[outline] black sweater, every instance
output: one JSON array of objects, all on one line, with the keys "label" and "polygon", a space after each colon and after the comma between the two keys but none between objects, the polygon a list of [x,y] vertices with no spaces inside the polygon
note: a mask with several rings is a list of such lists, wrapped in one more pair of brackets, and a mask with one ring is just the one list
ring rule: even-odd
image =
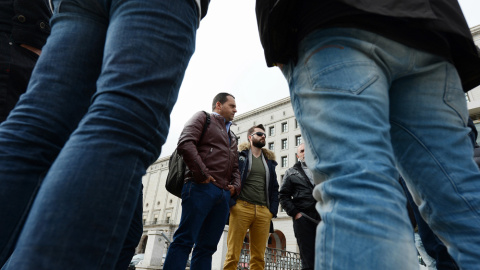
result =
[{"label": "black sweater", "polygon": [[285,63],[296,58],[296,46],[301,39],[315,29],[333,27],[353,27],[373,32],[411,47],[443,56],[454,64],[461,78],[464,90],[468,91],[480,84],[480,57],[458,2],[450,0],[371,0],[367,1],[349,0],[304,0],[300,1],[292,0],[257,0],[256,6],[257,20],[261,41],[264,48],[267,65],[272,66],[278,63]]}]

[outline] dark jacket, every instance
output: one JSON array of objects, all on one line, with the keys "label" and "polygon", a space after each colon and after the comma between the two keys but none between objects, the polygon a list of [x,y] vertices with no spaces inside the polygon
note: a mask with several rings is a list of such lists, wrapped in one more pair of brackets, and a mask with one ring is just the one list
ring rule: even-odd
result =
[{"label": "dark jacket", "polygon": [[202,9],[200,16],[201,14],[201,18],[205,17],[207,12],[210,1],[211,0],[200,0],[201,7],[201,11]]},{"label": "dark jacket", "polygon": [[[277,217],[278,210],[279,204],[278,195],[278,191],[279,187],[275,170],[277,164],[274,153],[268,149],[262,148],[262,152],[268,167],[268,177],[266,185],[266,191],[267,205],[274,218]],[[248,176],[250,164],[249,156],[250,148],[250,143],[242,143],[239,147],[240,152],[239,155],[239,168],[241,179],[242,187],[245,182]],[[235,205],[238,195],[232,198],[231,206]]]},{"label": "dark jacket", "polygon": [[47,0],[2,0],[0,8],[0,32],[8,33],[12,38],[13,41],[18,44],[26,44],[41,49],[45,43],[47,38],[50,33],[50,29],[49,20],[52,14],[49,4]]},{"label": "dark jacket", "polygon": [[214,114],[210,114],[210,122],[201,140],[200,139],[206,119],[205,113],[201,111],[195,114],[186,124],[180,136],[177,148],[178,152],[182,157],[187,166],[186,177],[196,182],[201,182],[211,176],[217,181],[212,183],[222,189],[228,190],[227,185],[234,185],[238,195],[241,187],[238,166],[237,138],[230,129],[228,135],[226,131],[225,120],[222,116]]},{"label": "dark jacket", "polygon": [[304,171],[299,160],[293,167],[288,169],[285,173],[282,186],[281,186],[279,194],[279,199],[283,209],[285,210],[288,215],[294,218],[297,214],[301,212],[308,215],[314,219],[319,220],[319,216],[316,211],[315,206],[317,201],[314,199],[313,194],[314,185],[310,181]]},{"label": "dark jacket", "polygon": [[[471,34],[460,7],[456,0],[387,0],[383,1],[375,0],[360,1],[356,0],[335,0],[339,2],[371,14],[406,19],[418,19],[417,23],[421,21],[422,30],[441,32],[448,40],[452,60],[461,78],[464,91],[468,91],[480,84],[480,57],[472,38]],[[295,0],[257,0],[256,7],[257,21],[261,42],[265,52],[265,56],[268,66],[272,66],[278,63],[287,63],[292,57],[292,52],[287,53],[289,49],[295,48],[296,44],[291,44],[296,30],[289,22],[293,20],[292,12],[295,8]]]}]

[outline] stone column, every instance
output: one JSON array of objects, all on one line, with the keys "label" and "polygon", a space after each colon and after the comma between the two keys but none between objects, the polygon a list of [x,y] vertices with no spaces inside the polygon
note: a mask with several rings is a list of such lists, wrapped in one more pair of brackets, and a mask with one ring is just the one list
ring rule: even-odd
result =
[{"label": "stone column", "polygon": [[227,252],[227,240],[228,230],[229,226],[227,224],[224,228],[224,230],[220,240],[217,246],[217,251],[213,254],[212,261],[212,270],[222,270]]},{"label": "stone column", "polygon": [[165,240],[162,236],[163,231],[155,231],[151,230],[153,231],[148,231],[148,238],[145,251],[144,260],[139,263],[136,267],[136,269],[143,270],[150,270],[155,269],[153,270],[161,269],[162,264],[162,260],[165,247]]}]

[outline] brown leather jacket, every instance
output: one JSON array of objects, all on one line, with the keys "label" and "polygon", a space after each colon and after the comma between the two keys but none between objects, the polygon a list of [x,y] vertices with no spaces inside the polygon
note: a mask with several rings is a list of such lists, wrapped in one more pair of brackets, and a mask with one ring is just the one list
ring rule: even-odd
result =
[{"label": "brown leather jacket", "polygon": [[235,186],[236,194],[240,194],[241,185],[238,165],[237,138],[231,131],[227,135],[225,123],[225,119],[222,116],[214,114],[210,114],[210,122],[201,141],[199,141],[202,133],[203,127],[206,121],[205,112],[201,111],[195,114],[186,124],[180,136],[177,148],[179,153],[188,167],[186,171],[185,178],[192,178],[196,182],[201,182],[211,176],[217,181],[212,183],[222,189],[228,190],[227,185],[231,185]]}]

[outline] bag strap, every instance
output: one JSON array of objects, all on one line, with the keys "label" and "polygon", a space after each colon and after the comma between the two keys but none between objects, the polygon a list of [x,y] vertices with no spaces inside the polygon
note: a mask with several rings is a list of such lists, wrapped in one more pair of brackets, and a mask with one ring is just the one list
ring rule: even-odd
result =
[{"label": "bag strap", "polygon": [[203,136],[205,133],[209,124],[210,124],[211,119],[210,118],[210,114],[205,111],[202,111],[205,113],[206,117],[206,122],[204,124],[201,136],[200,135],[199,143],[202,140]]}]

